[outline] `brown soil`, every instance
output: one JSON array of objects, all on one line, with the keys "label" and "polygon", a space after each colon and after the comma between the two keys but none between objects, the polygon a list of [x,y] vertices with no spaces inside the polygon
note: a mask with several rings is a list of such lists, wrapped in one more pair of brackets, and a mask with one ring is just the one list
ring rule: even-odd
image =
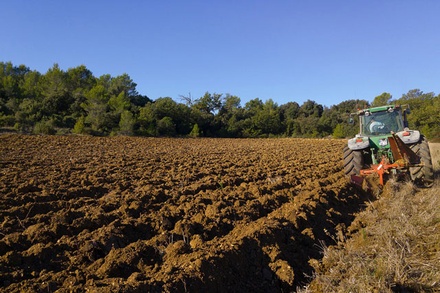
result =
[{"label": "brown soil", "polygon": [[350,223],[366,198],[348,186],[343,175],[341,156],[344,140],[317,139],[159,139],[122,137],[106,138],[71,136],[28,136],[2,134],[0,141],[0,291],[9,292],[85,292],[269,292],[292,291],[308,282],[313,273],[310,259],[321,259],[322,246],[335,243]]}]

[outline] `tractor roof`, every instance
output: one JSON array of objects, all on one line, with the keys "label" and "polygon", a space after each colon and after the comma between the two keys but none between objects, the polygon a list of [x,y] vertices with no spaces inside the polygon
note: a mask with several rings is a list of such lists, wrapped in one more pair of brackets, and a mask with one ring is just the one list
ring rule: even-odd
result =
[{"label": "tractor roof", "polygon": [[387,111],[390,109],[399,109],[400,107],[400,105],[386,105],[384,106],[374,107],[362,109],[359,109],[357,113],[359,115],[363,115],[367,113],[371,113]]}]

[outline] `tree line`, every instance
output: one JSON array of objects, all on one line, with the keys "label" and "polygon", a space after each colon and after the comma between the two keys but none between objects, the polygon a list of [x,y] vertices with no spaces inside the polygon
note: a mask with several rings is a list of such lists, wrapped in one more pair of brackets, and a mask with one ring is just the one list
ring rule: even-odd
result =
[{"label": "tree line", "polygon": [[98,135],[176,136],[211,137],[326,137],[331,136],[339,138],[352,136],[358,132],[358,126],[347,124],[348,115],[358,108],[393,103],[410,104],[412,113],[409,117],[410,126],[414,129],[419,129],[429,138],[440,137],[440,96],[433,93],[425,93],[418,89],[411,90],[398,99],[394,99],[386,92],[374,98],[372,103],[362,99],[353,99],[328,107],[319,104],[312,100],[308,100],[301,105],[294,101],[279,105],[271,99],[264,101],[256,97],[242,106],[240,97],[229,94],[206,93],[201,97],[193,99],[191,95],[181,96],[178,102],[169,97],[161,97],[153,101],[147,96],[139,94],[136,89],[136,85],[127,73],[114,77],[108,74],[96,77],[83,65],[63,71],[56,63],[44,74],[29,68],[24,65],[15,66],[10,62],[0,62],[0,127],[27,133],[45,134],[68,133]]}]

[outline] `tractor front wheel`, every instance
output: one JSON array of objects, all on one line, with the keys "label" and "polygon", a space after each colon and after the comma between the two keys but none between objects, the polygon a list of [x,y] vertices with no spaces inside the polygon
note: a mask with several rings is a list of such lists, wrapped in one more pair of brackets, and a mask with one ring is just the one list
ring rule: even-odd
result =
[{"label": "tractor front wheel", "polygon": [[429,147],[428,142],[424,136],[421,136],[420,140],[418,143],[411,145],[411,149],[420,157],[420,162],[423,166],[411,167],[409,168],[410,176],[412,181],[421,187],[425,187],[429,188],[433,186],[434,178],[433,166]]},{"label": "tractor front wheel", "polygon": [[364,162],[362,151],[356,151],[352,150],[347,146],[345,146],[343,150],[344,162],[344,170],[347,177],[349,177],[352,175],[358,175],[360,174],[360,170],[363,168]]}]

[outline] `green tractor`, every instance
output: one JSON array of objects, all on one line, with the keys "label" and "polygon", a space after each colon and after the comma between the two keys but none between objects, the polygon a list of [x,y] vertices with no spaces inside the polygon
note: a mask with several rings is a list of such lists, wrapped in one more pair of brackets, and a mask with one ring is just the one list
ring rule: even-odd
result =
[{"label": "green tractor", "polygon": [[359,115],[360,133],[353,138],[348,140],[348,144],[343,148],[344,164],[345,174],[350,178],[351,182],[363,187],[365,187],[364,182],[366,178],[378,178],[380,186],[383,186],[388,178],[392,177],[397,180],[402,179],[409,179],[419,186],[424,187],[430,187],[433,185],[434,177],[433,167],[428,142],[425,137],[416,130],[409,130],[408,125],[407,116],[410,112],[409,106],[387,105],[388,106],[374,107],[360,110],[350,115],[350,122],[354,123],[352,116]]}]

